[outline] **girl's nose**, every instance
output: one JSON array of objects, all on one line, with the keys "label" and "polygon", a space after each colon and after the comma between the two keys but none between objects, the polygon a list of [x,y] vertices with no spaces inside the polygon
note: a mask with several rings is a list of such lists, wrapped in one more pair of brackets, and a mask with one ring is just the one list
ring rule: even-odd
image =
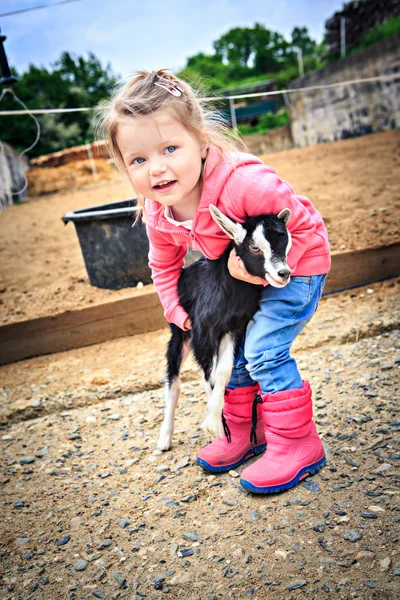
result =
[{"label": "girl's nose", "polygon": [[155,176],[162,173],[166,172],[167,168],[165,164],[164,164],[160,161],[153,161],[150,166],[150,175]]}]

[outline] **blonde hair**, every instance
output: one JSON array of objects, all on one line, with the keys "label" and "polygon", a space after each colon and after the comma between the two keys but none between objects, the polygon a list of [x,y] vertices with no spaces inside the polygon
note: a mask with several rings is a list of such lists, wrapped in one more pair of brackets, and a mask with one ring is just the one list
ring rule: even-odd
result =
[{"label": "blonde hair", "polygon": [[[97,138],[105,140],[109,154],[120,171],[128,176],[127,170],[117,143],[118,126],[124,117],[136,118],[150,115],[161,109],[170,110],[178,121],[198,143],[203,145],[205,135],[208,140],[208,145],[216,148],[221,157],[225,151],[237,152],[238,148],[247,149],[237,134],[232,131],[224,120],[189,84],[162,69],[154,72],[138,71],[133,79],[122,87],[116,89],[109,100],[99,106],[95,119]],[[138,193],[138,208],[136,220],[141,217],[144,210],[144,199]],[[176,96],[157,83],[165,83],[179,89],[182,93]]]}]

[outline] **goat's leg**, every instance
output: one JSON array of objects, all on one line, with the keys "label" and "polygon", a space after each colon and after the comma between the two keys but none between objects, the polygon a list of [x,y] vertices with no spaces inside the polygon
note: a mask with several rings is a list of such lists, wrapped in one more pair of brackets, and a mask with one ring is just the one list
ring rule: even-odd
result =
[{"label": "goat's leg", "polygon": [[225,389],[231,375],[234,362],[234,352],[235,346],[234,341],[228,333],[222,339],[219,348],[218,355],[218,359],[215,371],[215,375],[214,386],[207,403],[207,413],[205,419],[202,424],[202,428],[214,437],[220,437],[223,432],[222,421],[221,417],[224,399]]},{"label": "goat's leg", "polygon": [[205,402],[207,403],[213,391],[215,384],[215,375],[217,364],[217,360],[218,358],[216,354],[213,358],[212,362],[211,373],[208,377],[206,375],[205,378],[205,383],[206,395]]},{"label": "goat's leg", "polygon": [[176,326],[172,325],[171,328],[172,335],[169,342],[167,350],[167,376],[165,388],[165,392],[166,408],[163,423],[160,432],[157,445],[160,450],[165,451],[171,449],[174,426],[174,420],[176,407],[180,396],[180,375],[182,366],[188,355],[190,350],[189,345],[189,335],[185,333]]}]

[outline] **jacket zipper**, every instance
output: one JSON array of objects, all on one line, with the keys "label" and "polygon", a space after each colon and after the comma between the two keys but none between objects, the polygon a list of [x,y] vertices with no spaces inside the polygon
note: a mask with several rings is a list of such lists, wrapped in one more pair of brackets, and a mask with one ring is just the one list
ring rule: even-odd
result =
[{"label": "jacket zipper", "polygon": [[[188,231],[174,230],[168,230],[167,233],[172,234],[180,234],[186,236],[188,236],[192,243],[192,249],[196,251],[196,239],[192,231],[186,230]],[[164,233],[165,231],[156,227],[155,228],[156,230],[161,232]]]}]

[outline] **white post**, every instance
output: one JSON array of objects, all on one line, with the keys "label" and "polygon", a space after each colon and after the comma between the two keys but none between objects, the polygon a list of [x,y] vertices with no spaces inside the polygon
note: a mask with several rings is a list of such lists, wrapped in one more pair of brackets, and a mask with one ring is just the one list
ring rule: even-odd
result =
[{"label": "white post", "polygon": [[86,147],[91,167],[94,180],[96,183],[98,180],[98,173],[91,146],[92,145],[88,142],[87,141],[86,146]]},{"label": "white post", "polygon": [[345,17],[341,17],[340,22],[340,34],[341,54],[341,58],[344,58],[346,55],[346,19]]},{"label": "white post", "polygon": [[230,97],[229,99],[229,103],[231,116],[232,127],[236,132],[237,130],[237,123],[235,110],[233,98]]},{"label": "white post", "polygon": [[300,77],[302,77],[304,76],[304,72],[303,59],[302,50],[299,48],[297,49],[298,63]]}]

